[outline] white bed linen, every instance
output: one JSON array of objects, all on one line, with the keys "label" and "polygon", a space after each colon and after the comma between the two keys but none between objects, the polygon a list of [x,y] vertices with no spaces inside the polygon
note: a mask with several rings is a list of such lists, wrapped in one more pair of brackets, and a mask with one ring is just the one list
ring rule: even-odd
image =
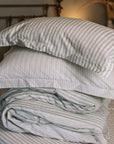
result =
[{"label": "white bed linen", "polygon": [[[15,133],[7,130],[3,128],[3,127],[0,123],[0,144],[73,144],[70,142],[66,142],[58,140],[51,139],[45,138],[40,138],[42,137],[27,134]],[[76,144],[80,144],[78,143],[73,143]]]},{"label": "white bed linen", "polygon": [[0,46],[14,46],[12,45],[24,46],[38,51],[42,51],[55,56],[58,57],[65,59],[71,62],[79,65],[90,70],[100,74],[107,77],[109,76],[113,69],[114,53],[114,31],[110,28],[88,21],[83,20],[74,18],[60,17],[45,17],[41,18],[36,18],[27,20],[7,28],[0,32]]},{"label": "white bed linen", "polygon": [[26,48],[16,47],[15,48],[9,51],[2,62],[0,64],[0,88],[13,88],[34,87],[46,87],[62,89],[69,90],[74,90],[96,96],[101,97],[107,98],[114,99],[114,94],[113,96],[114,90],[114,70],[108,79],[104,78],[93,72],[87,70],[76,65],[61,59],[48,55],[44,53],[40,53]]},{"label": "white bed linen", "polygon": [[[47,103],[41,100],[46,99],[44,95],[44,98],[36,99],[36,98],[32,93],[28,93],[24,90],[20,92],[15,92],[13,89],[11,94],[11,92],[7,94],[7,93],[1,97],[2,119],[3,126],[12,131],[13,131],[21,133],[30,133],[32,134],[41,136],[41,137],[58,139],[63,141],[67,141],[85,143],[90,143],[94,144],[98,143],[101,144],[105,144],[107,143],[104,137],[107,133],[106,121],[107,115],[107,107],[109,102],[107,99],[104,103],[100,108],[94,112],[86,114],[80,114],[66,111],[49,102],[49,100]],[[40,92],[43,92],[43,89],[41,89]],[[48,92],[51,91],[51,93],[53,92],[49,89]],[[22,98],[22,93],[24,94]],[[88,103],[89,99],[89,97],[87,101]],[[56,92],[57,94],[57,89]]]}]

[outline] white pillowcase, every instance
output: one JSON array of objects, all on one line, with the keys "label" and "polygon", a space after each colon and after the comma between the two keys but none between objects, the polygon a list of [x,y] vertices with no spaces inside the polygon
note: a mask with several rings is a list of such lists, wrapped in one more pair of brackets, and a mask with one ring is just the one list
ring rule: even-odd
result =
[{"label": "white pillowcase", "polygon": [[38,51],[42,51],[55,56],[58,57],[65,59],[73,63],[77,64],[81,66],[97,73],[99,73],[103,76],[108,77],[111,73],[113,69],[114,63],[113,64],[114,58],[114,30],[110,28],[91,22],[79,19],[68,18],[60,17],[47,17],[43,18],[37,18],[24,21],[8,28],[7,28],[0,32],[0,46],[8,46],[15,45],[22,46],[37,50]]},{"label": "white pillowcase", "polygon": [[11,49],[5,56],[4,60],[0,63],[0,88],[16,88],[33,87],[37,88],[38,87],[46,87],[63,89],[68,90],[75,90],[84,93],[101,97],[109,98],[114,99],[114,70],[113,72],[108,79],[106,79],[95,73],[62,59],[57,58],[44,53],[39,52],[29,49],[23,47],[19,47],[15,46],[17,47]]}]

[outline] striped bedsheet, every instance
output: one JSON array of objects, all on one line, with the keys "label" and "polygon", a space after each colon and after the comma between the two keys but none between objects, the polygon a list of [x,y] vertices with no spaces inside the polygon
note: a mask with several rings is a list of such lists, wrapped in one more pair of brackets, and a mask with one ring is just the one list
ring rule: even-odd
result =
[{"label": "striped bedsheet", "polygon": [[[94,144],[98,143],[99,144],[107,144],[107,143],[104,137],[107,135],[107,131],[106,120],[108,112],[107,113],[107,108],[109,101],[105,99],[88,96],[83,94],[71,91],[66,91],[55,89],[45,89],[41,88],[39,89],[11,89],[7,92],[0,98],[1,104],[1,121],[3,126],[11,131],[21,133],[27,133],[39,136],[45,138],[57,139],[64,142],[70,142],[86,144],[90,143]],[[26,134],[16,134],[20,136],[26,137]],[[5,130],[2,135],[0,135],[2,140]],[[93,107],[91,104],[93,98]],[[9,131],[6,135],[8,135]],[[30,136],[33,137],[35,136]]]},{"label": "striped bedsheet", "polygon": [[[39,136],[30,135],[28,134],[16,133],[9,131],[6,130],[6,128],[5,130],[1,124],[0,125],[0,144],[73,144],[70,142],[66,142],[58,140],[51,139],[39,137]],[[73,143],[76,144],[80,144],[78,143]]]}]

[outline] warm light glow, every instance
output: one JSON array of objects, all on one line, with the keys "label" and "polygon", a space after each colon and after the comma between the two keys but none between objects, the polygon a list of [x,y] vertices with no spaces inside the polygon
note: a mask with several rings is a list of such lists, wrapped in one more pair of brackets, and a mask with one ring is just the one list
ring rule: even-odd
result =
[{"label": "warm light glow", "polygon": [[78,12],[86,7],[87,7],[95,3],[107,4],[106,3],[106,1],[105,0],[103,1],[98,0],[95,0],[88,2],[81,6],[77,11]]},{"label": "warm light glow", "polygon": [[95,0],[88,2],[82,6],[77,10],[78,13],[86,7],[90,6],[92,4],[96,3],[100,3],[105,5],[107,9],[107,15],[108,19],[114,19],[114,2],[107,1],[103,0],[105,1],[98,0]]},{"label": "warm light glow", "polygon": [[[114,2],[111,2],[107,0],[108,1],[104,0],[88,0],[88,2],[86,1],[82,1],[82,2],[78,0],[79,1],[73,0],[71,1],[73,1],[72,3],[68,0],[66,0],[66,3],[63,2],[63,7],[65,7],[65,8],[62,13],[61,16],[66,17],[74,18],[78,18],[87,20],[89,19],[93,19],[95,18],[91,18],[90,15],[90,11],[92,7],[93,6],[91,5],[97,4],[101,4],[105,6],[106,6],[107,14],[108,15],[104,16],[106,20],[106,16],[107,16],[107,20],[114,20]],[[95,13],[95,9],[92,10],[94,16]],[[98,19],[100,19],[99,16],[98,17],[97,15]],[[93,7],[94,8],[94,5]],[[98,12],[97,13],[98,15]]]},{"label": "warm light glow", "polygon": [[79,18],[84,19],[87,17],[86,13],[82,13],[82,11],[79,15],[77,12],[73,11],[68,11],[70,12],[66,12],[64,13],[65,17],[75,18]]},{"label": "warm light glow", "polygon": [[61,16],[66,17],[75,18],[79,18],[83,19],[87,18],[87,14],[84,10],[84,12],[82,11],[79,13],[77,13],[77,9],[79,8],[79,3],[77,4],[78,3],[74,0],[72,1],[74,2],[72,2],[68,0],[67,0],[66,4],[63,0],[63,6],[64,8],[62,13]]}]

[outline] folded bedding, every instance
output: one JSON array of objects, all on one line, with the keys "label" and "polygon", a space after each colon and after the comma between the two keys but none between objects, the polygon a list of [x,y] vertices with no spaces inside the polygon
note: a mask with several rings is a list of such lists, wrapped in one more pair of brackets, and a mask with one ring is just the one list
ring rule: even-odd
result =
[{"label": "folded bedding", "polygon": [[106,121],[108,113],[108,106],[110,99],[114,99],[114,31],[111,29],[94,23],[79,19],[77,19],[58,17],[54,18],[50,17],[51,18],[38,18],[27,20],[7,28],[0,32],[0,46],[13,46],[5,55],[4,58],[0,64],[0,88],[11,88],[0,97],[0,113],[2,125],[7,129],[13,132],[23,133],[27,133],[45,138],[57,139],[62,141],[75,142],[81,144],[107,144],[105,139],[108,133]]},{"label": "folded bedding", "polygon": [[11,89],[6,92],[0,97],[1,111],[1,117],[2,123],[4,127],[12,131],[23,133],[28,133],[36,135],[47,138],[52,138],[61,140],[66,141],[82,143],[86,144],[90,143],[94,144],[98,143],[99,144],[106,144],[105,136],[107,135],[107,131],[106,120],[108,112],[107,108],[110,100],[96,97],[93,97],[76,92],[60,90],[61,89],[41,88],[36,89],[26,88],[22,89]]},{"label": "folded bedding", "polygon": [[7,90],[7,92],[3,94],[1,98],[0,99],[3,106],[6,102],[7,104],[14,101],[16,100],[14,99],[19,99],[28,100],[32,98],[33,99],[37,101],[40,101],[44,103],[48,103],[52,105],[57,105],[55,106],[59,107],[64,110],[75,113],[79,113],[83,114],[92,112],[96,111],[105,104],[106,99],[101,98],[97,97],[93,97],[89,95],[81,93],[74,91],[72,91],[48,88],[22,88],[20,89],[13,89]]}]

